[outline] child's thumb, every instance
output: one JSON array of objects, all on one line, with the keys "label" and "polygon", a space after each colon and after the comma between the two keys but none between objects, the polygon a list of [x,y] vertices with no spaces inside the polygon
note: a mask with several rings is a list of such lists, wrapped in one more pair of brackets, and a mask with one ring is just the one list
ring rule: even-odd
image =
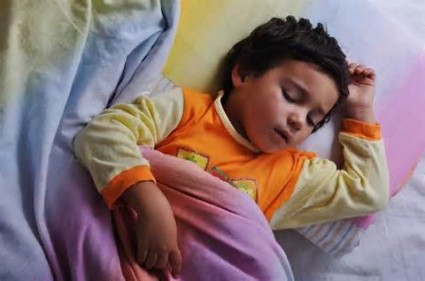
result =
[{"label": "child's thumb", "polygon": [[170,254],[169,262],[171,270],[171,273],[174,278],[177,278],[178,276],[181,272],[182,263],[182,259],[181,254],[179,250],[174,250],[176,251],[172,251]]}]

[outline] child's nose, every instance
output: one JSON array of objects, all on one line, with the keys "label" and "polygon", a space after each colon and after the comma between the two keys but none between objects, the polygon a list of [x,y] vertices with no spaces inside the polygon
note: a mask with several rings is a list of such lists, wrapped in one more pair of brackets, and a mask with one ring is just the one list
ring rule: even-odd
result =
[{"label": "child's nose", "polygon": [[301,130],[304,125],[305,121],[304,122],[305,118],[304,119],[302,115],[304,115],[300,112],[295,112],[289,116],[288,120],[288,124],[292,131],[295,132]]}]

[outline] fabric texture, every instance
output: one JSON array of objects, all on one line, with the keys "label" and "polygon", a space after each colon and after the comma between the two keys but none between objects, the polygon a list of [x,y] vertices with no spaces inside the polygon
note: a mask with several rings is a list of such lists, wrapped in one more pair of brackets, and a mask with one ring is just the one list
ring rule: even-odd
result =
[{"label": "fabric texture", "polygon": [[332,161],[315,157],[314,154],[294,149],[286,149],[274,154],[259,153],[257,149],[236,131],[225,112],[221,103],[222,92],[216,97],[190,89],[175,89],[152,97],[140,97],[132,104],[120,104],[106,110],[98,116],[76,137],[75,146],[76,155],[91,174],[110,208],[123,192],[138,181],[154,180],[154,176],[149,172],[148,162],[140,153],[136,153],[137,145],[146,145],[167,154],[194,162],[202,169],[216,176],[248,194],[259,206],[274,229],[292,228],[322,222],[372,213],[384,207],[388,201],[388,175],[384,148],[380,135],[380,126],[376,124],[367,124],[354,120],[344,120],[345,127],[340,135],[340,142],[344,149],[344,166],[340,171]]},{"label": "fabric texture", "polygon": [[122,103],[112,106],[93,119],[76,137],[74,143],[74,151],[80,162],[89,170],[98,190],[103,196],[108,205],[111,206],[127,188],[139,181],[150,180],[154,181],[154,176],[150,173],[148,162],[139,154],[137,144],[153,147],[167,137],[176,127],[180,122],[183,111],[183,99],[181,89],[174,89],[158,95],[153,99],[142,95],[131,103]]},{"label": "fabric texture", "polygon": [[[204,171],[189,161],[176,158],[151,149],[144,149],[142,153],[150,162],[151,168],[159,186],[171,204],[177,222],[179,247],[182,254],[183,264],[181,275],[177,280],[201,280],[205,281],[226,280],[260,280],[265,281],[284,280],[293,280],[291,269],[282,248],[276,241],[268,224],[261,211],[251,199],[244,193]],[[135,262],[134,252],[128,249],[135,249],[134,222],[135,216],[124,207],[114,209],[114,216],[117,223],[117,229],[121,238],[122,257],[123,268],[127,270],[126,275],[134,277],[126,280],[149,280],[146,271],[138,266]]]},{"label": "fabric texture", "polygon": [[155,88],[173,39],[179,14],[178,1],[144,1],[140,0],[82,1],[17,0],[0,2],[1,29],[0,34],[0,247],[0,280],[124,280],[113,235],[110,214],[94,188],[90,177],[73,156],[72,141],[76,133],[109,104],[123,100],[131,101],[144,90],[151,91]]},{"label": "fabric texture", "polygon": [[[290,15],[308,17],[313,23],[324,22],[330,33],[338,40],[349,60],[361,62],[375,69],[378,77],[375,104],[377,119],[382,125],[382,136],[385,142],[389,169],[391,194],[396,194],[405,183],[425,148],[424,138],[425,130],[425,123],[420,123],[425,95],[421,94],[423,84],[418,76],[423,74],[423,49],[418,43],[417,38],[408,33],[392,19],[387,18],[371,1],[364,0],[344,1],[323,0],[317,1],[285,1],[275,0],[266,2],[259,0],[218,0],[214,2],[187,0],[182,4],[182,17],[176,39],[164,72],[174,83],[209,91],[217,90],[220,67],[220,59],[234,43],[246,36],[254,27],[268,20],[272,16],[284,17]],[[340,163],[341,148],[337,145],[336,137],[341,124],[338,116],[303,144],[302,149],[317,152],[320,157],[333,159],[336,163]],[[358,245],[361,235],[374,221],[375,215],[346,220],[346,227],[353,225],[349,234],[345,235],[332,228],[323,240],[338,244],[345,254],[354,249],[353,245]],[[307,238],[316,241],[322,237],[310,237],[311,231]],[[329,224],[322,227],[327,229],[333,224]]]},{"label": "fabric texture", "polygon": [[271,220],[272,229],[292,228],[362,215],[372,214],[386,206],[389,199],[389,179],[384,144],[380,136],[380,127],[376,124],[368,124],[355,120],[343,119],[345,126],[339,134],[339,142],[343,150],[343,165],[339,170],[334,162],[317,157],[305,160],[302,167],[291,198],[284,204],[278,208]]}]

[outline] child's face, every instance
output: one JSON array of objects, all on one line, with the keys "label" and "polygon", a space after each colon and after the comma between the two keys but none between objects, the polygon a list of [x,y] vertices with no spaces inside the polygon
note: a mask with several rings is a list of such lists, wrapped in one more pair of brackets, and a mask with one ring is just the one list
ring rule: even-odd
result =
[{"label": "child's face", "polygon": [[285,148],[297,146],[311,134],[315,125],[325,117],[338,100],[338,90],[333,80],[327,75],[319,71],[315,65],[301,61],[289,60],[269,70],[259,77],[248,76],[243,79],[239,74],[236,66],[232,74],[234,88],[225,106],[225,110],[235,127],[244,135],[260,150],[267,153],[272,153]]}]

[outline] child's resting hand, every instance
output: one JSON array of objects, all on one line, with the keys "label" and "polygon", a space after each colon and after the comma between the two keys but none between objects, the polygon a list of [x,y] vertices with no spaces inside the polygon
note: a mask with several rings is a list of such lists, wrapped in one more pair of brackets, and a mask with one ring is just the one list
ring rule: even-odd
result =
[{"label": "child's resting hand", "polygon": [[127,189],[122,196],[125,202],[129,204],[138,214],[137,236],[138,241],[137,250],[137,257],[139,264],[148,269],[156,269],[168,271],[176,278],[181,269],[181,255],[178,247],[177,238],[177,228],[173,213],[170,204],[160,190],[153,182],[147,181],[140,182]]},{"label": "child's resting hand", "polygon": [[376,123],[373,108],[373,100],[375,92],[375,73],[373,69],[364,66],[360,64],[354,63],[349,64],[349,70],[351,77],[351,82],[349,86],[349,98],[348,96],[345,112],[345,118],[351,118],[360,121],[368,123]]}]

